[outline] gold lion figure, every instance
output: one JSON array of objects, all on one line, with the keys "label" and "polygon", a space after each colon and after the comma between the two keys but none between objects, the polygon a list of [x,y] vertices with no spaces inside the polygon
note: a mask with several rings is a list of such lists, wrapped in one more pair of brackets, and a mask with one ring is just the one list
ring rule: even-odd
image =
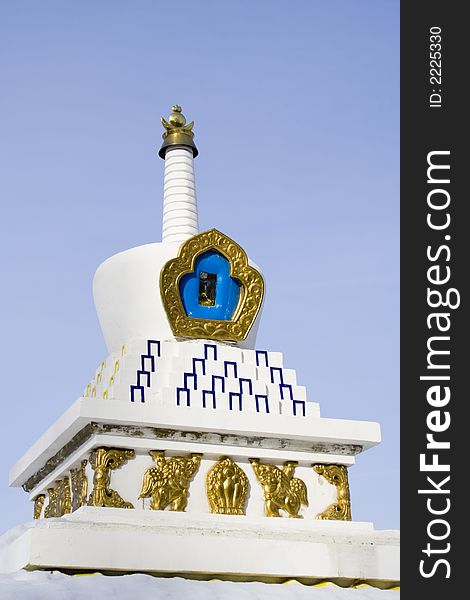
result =
[{"label": "gold lion figure", "polygon": [[173,457],[166,459],[164,455],[164,451],[148,451],[154,461],[156,466],[147,470],[144,475],[140,494],[139,498],[146,498],[151,497],[150,509],[155,510],[163,510],[167,507],[172,511],[184,511],[187,505],[189,493],[189,484],[199,467],[202,454],[191,454],[190,457]]},{"label": "gold lion figure", "polygon": [[274,465],[260,463],[258,459],[249,459],[258,480],[263,487],[265,500],[265,511],[267,516],[274,517],[280,517],[280,510],[286,511],[291,518],[303,518],[298,514],[302,505],[308,506],[307,491],[306,485],[301,479],[293,477],[298,462],[292,461],[286,462],[282,470]]}]

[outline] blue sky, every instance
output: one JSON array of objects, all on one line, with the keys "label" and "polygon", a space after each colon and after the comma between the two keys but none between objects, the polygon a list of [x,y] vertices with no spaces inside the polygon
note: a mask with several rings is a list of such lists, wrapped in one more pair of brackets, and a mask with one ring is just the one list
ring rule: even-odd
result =
[{"label": "blue sky", "polygon": [[216,227],[239,242],[262,269],[267,281],[267,296],[257,347],[283,352],[285,365],[294,369],[325,417],[380,421],[383,444],[359,456],[350,473],[353,519],[374,522],[377,528],[399,527],[399,4],[397,0],[276,1],[180,2],[101,0],[3,2],[0,11],[0,94],[1,304],[2,427],[0,462],[0,532],[31,518],[32,508],[23,490],[7,489],[8,469],[39,436],[78,397],[106,352],[92,301],[91,282],[95,269],[105,258],[121,250],[161,239],[163,163],[156,154],[161,142],[160,115],[168,116],[171,104],[180,103],[189,121],[194,119],[199,156],[195,161],[201,230]]}]

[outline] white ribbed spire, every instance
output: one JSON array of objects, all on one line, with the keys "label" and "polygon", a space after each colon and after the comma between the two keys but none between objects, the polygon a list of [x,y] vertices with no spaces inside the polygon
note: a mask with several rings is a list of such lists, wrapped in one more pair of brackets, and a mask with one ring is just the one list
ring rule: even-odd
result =
[{"label": "white ribbed spire", "polygon": [[162,117],[161,121],[165,130],[163,134],[163,143],[159,151],[159,156],[165,160],[163,220],[162,237],[162,242],[182,242],[199,233],[193,159],[197,156],[198,151],[194,143],[193,122],[187,124],[180,105],[174,105],[168,121]]},{"label": "white ribbed spire", "polygon": [[181,242],[199,233],[197,205],[192,148],[185,146],[171,146],[166,149],[165,156],[163,217],[162,242]]}]

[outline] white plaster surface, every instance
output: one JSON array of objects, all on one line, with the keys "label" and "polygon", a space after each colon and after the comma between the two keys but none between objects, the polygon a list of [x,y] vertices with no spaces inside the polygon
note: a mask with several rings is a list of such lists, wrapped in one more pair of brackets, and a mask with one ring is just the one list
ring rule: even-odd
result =
[{"label": "white plaster surface", "polygon": [[93,296],[101,328],[110,353],[120,352],[123,343],[133,338],[174,339],[161,299],[159,285],[160,271],[166,262],[177,255],[180,244],[176,243],[152,243],[127,250],[110,257],[99,266],[93,279]]},{"label": "white plaster surface", "polygon": [[0,539],[0,563],[2,572],[13,572],[26,567],[63,568],[163,573],[201,573],[219,575],[250,575],[288,578],[378,580],[390,582],[399,581],[399,536],[397,531],[375,532],[370,524],[345,522],[303,522],[293,519],[267,519],[254,530],[243,517],[212,515],[197,520],[184,513],[170,513],[158,511],[145,512],[111,508],[105,509],[84,507],[71,515],[57,519],[42,519],[11,530]]},{"label": "white plaster surface", "polygon": [[183,146],[179,147],[175,146],[167,149],[165,155],[164,186],[162,237],[162,242],[176,242],[180,243],[198,233],[198,218],[193,159],[193,153],[191,148]]}]

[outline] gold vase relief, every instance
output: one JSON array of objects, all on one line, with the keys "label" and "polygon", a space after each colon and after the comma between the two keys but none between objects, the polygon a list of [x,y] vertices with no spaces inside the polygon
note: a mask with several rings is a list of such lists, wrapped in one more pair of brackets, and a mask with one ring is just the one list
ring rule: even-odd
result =
[{"label": "gold vase relief", "polygon": [[209,471],[206,478],[206,489],[211,512],[216,514],[237,515],[244,515],[248,492],[248,478],[244,472],[233,460],[228,457],[222,457]]}]

